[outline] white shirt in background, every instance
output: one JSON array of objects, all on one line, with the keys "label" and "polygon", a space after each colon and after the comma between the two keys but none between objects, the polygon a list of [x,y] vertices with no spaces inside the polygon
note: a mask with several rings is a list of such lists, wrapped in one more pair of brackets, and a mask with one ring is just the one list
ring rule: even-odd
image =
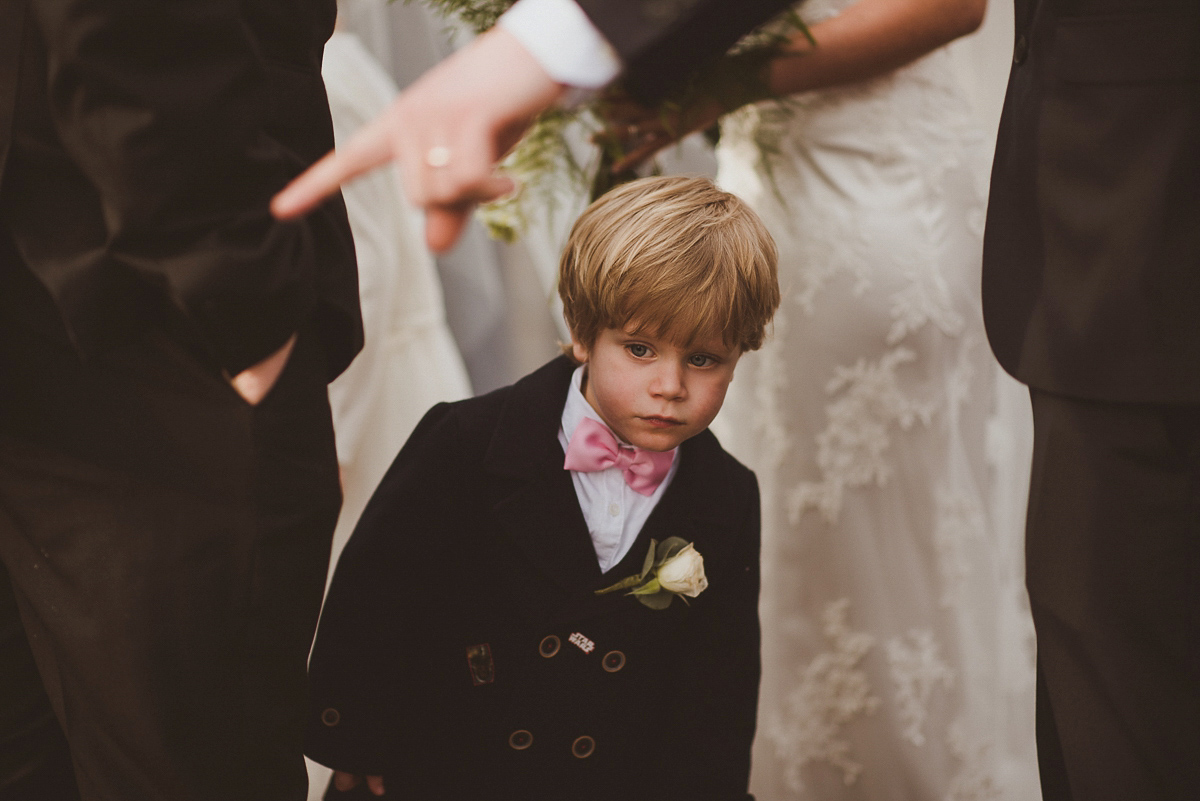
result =
[{"label": "white shirt in background", "polygon": [[620,73],[622,65],[616,52],[574,0],[519,0],[499,20],[498,25],[514,36],[553,80],[561,84],[588,90],[600,89],[612,81]]}]

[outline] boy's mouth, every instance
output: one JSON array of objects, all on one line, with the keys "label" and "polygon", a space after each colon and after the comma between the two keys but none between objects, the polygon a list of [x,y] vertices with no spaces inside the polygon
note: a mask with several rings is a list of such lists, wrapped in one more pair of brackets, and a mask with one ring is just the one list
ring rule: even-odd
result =
[{"label": "boy's mouth", "polygon": [[683,421],[670,417],[654,415],[640,417],[641,419],[654,426],[663,427],[668,427],[682,425]]}]

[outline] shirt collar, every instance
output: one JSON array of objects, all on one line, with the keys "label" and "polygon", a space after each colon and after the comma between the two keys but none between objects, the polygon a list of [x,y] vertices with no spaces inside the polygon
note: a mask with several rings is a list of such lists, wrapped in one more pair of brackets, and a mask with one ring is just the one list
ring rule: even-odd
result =
[{"label": "shirt collar", "polygon": [[[586,417],[601,423],[611,430],[587,400],[581,390],[582,378],[586,367],[581,365],[575,369],[572,375],[561,419],[562,430],[568,443],[581,420]],[[620,437],[613,432],[615,437],[620,441]]]}]

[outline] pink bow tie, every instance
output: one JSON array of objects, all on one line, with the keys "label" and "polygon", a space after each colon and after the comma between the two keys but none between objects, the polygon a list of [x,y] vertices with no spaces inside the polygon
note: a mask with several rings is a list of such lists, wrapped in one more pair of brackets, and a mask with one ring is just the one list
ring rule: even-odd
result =
[{"label": "pink bow tie", "polygon": [[614,467],[620,468],[627,485],[636,492],[645,496],[652,495],[666,476],[674,459],[675,451],[656,452],[620,445],[608,428],[594,419],[585,417],[579,423],[568,445],[563,469],[584,472],[595,472]]}]

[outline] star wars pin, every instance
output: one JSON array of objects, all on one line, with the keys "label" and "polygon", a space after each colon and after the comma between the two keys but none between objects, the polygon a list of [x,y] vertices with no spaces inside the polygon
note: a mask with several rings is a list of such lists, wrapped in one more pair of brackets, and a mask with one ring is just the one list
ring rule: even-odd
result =
[{"label": "star wars pin", "polygon": [[468,647],[466,651],[467,660],[473,684],[479,686],[493,683],[495,678],[494,662],[489,644],[485,643]]},{"label": "star wars pin", "polygon": [[575,645],[581,649],[585,654],[589,654],[595,649],[595,643],[581,633],[577,632],[571,634],[568,639],[570,643]]}]

